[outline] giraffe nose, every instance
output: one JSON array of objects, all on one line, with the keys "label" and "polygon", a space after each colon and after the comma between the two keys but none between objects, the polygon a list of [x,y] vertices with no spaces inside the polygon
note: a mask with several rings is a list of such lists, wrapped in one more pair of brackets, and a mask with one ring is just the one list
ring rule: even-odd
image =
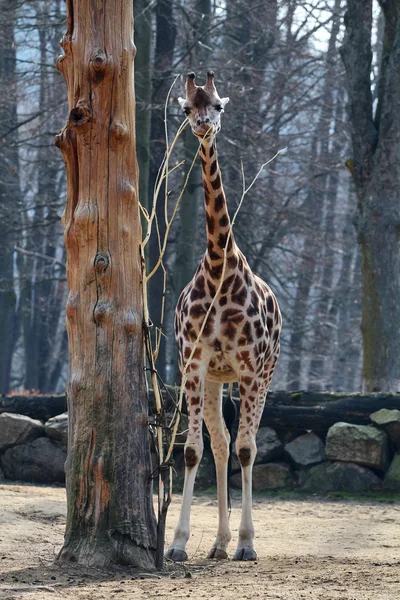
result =
[{"label": "giraffe nose", "polygon": [[206,124],[210,123],[210,121],[209,117],[204,117],[202,118],[198,118],[197,121],[197,125],[200,126],[202,124],[206,123]]}]

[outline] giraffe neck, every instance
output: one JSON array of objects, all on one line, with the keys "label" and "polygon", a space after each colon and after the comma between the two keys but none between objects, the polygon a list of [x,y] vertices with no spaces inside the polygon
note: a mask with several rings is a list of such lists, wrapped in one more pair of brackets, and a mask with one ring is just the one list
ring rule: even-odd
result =
[{"label": "giraffe neck", "polygon": [[201,144],[200,153],[199,153],[202,166],[202,178],[205,197],[204,198],[206,215],[207,245],[206,257],[211,266],[218,271],[221,270],[223,259],[225,246],[228,245],[227,252],[228,266],[232,263],[232,259],[236,254],[237,249],[232,232],[227,245],[227,240],[231,225],[227,205],[226,198],[222,184],[221,173],[218,162],[216,144],[215,140],[208,140],[204,139]]}]

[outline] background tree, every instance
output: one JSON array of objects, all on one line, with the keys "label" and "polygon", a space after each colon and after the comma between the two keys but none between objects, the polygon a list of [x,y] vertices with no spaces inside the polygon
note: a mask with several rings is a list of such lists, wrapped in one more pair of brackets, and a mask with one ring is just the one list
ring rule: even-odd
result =
[{"label": "background tree", "polygon": [[400,171],[398,165],[400,146],[400,30],[399,5],[397,1],[382,2],[381,7],[384,19],[384,28],[380,63],[377,67],[379,71],[376,83],[376,101],[374,106],[371,85],[371,74],[373,67],[372,39],[373,27],[372,0],[348,0],[345,19],[346,33],[341,52],[346,71],[349,94],[349,110],[353,157],[347,163],[354,179],[357,195],[357,233],[361,252],[362,288],[363,378],[366,391],[398,390],[400,383],[400,305],[398,300],[400,292]]}]

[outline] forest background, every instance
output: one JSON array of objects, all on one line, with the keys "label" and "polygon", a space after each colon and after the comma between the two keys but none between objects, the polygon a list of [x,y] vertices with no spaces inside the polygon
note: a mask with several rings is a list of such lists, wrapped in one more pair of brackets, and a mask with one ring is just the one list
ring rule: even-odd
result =
[{"label": "forest background", "polygon": [[[264,171],[245,200],[237,221],[235,235],[253,270],[270,284],[278,299],[283,316],[282,353],[272,384],[273,389],[322,389],[359,391],[362,383],[361,288],[361,254],[356,232],[357,200],[352,175],[352,149],[345,67],[339,52],[345,38],[344,17],[347,2],[339,0],[230,0],[135,0],[137,145],[140,174],[140,199],[143,205],[151,205],[155,181],[165,152],[164,107],[169,88],[178,74],[167,106],[170,141],[184,117],[176,99],[183,93],[185,73],[195,70],[198,84],[203,84],[207,70],[214,69],[219,95],[230,96],[218,141],[223,180],[231,213],[237,208],[242,188],[241,162],[249,183],[260,167],[280,149],[288,147]],[[15,390],[64,392],[68,369],[68,353],[64,311],[67,295],[65,256],[61,218],[65,202],[65,167],[53,139],[67,118],[65,84],[54,65],[60,50],[58,43],[65,30],[65,3],[60,0],[0,0],[0,259],[0,394]],[[165,262],[168,273],[163,338],[157,369],[166,383],[178,381],[176,348],[173,333],[173,313],[179,294],[194,273],[206,243],[200,164],[192,172],[169,238]],[[170,167],[185,159],[185,164],[172,173],[168,180],[169,210],[173,209],[198,145],[188,128],[179,140]],[[384,19],[379,4],[373,6],[371,84],[372,102],[379,96],[378,78],[384,37]],[[160,269],[150,286],[150,313],[155,328],[160,325],[160,298],[162,294],[162,273]],[[146,260],[154,266],[160,250],[155,235]],[[161,237],[165,228],[164,208],[161,201],[157,218]]]}]

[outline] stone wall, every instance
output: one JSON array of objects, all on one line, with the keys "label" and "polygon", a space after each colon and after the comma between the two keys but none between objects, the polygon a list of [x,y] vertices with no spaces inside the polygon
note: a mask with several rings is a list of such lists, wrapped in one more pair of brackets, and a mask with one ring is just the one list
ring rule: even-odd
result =
[{"label": "stone wall", "polygon": [[[269,427],[260,427],[257,438],[258,451],[253,473],[253,487],[256,492],[281,489],[299,489],[312,493],[325,493],[335,491],[357,492],[376,491],[400,492],[400,410],[381,409],[370,416],[370,425],[358,425],[341,422],[335,423],[323,436],[310,431],[299,432],[292,431],[278,432]],[[0,417],[0,478],[38,483],[65,483],[64,464],[66,459],[68,420],[67,412],[43,422],[23,415],[2,413]],[[211,451],[206,441],[205,452],[200,466],[196,485],[198,489],[215,486],[215,473]],[[174,456],[178,475],[182,479],[184,468],[183,457],[184,431],[188,423],[183,416]],[[241,488],[240,465],[233,450],[233,468],[230,482],[232,487]]]}]

